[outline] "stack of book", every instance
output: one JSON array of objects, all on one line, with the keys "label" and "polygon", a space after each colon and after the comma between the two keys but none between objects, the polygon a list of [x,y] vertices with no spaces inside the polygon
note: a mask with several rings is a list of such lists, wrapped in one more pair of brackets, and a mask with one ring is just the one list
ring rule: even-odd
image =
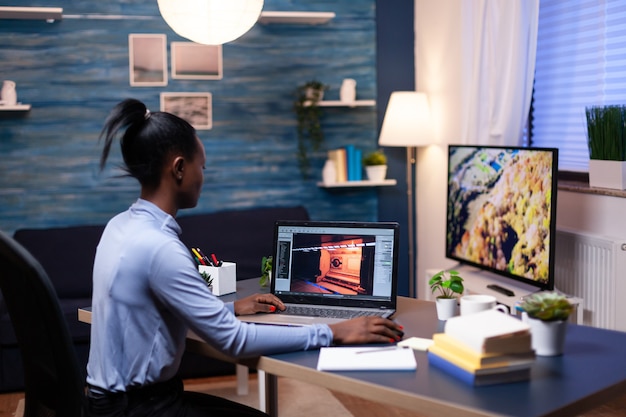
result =
[{"label": "stack of book", "polygon": [[334,161],[336,172],[336,182],[340,183],[348,181],[361,181],[363,178],[362,174],[363,170],[362,165],[362,151],[351,144],[342,148],[334,149],[328,151],[328,159]]},{"label": "stack of book", "polygon": [[471,385],[479,386],[528,380],[535,358],[535,354],[531,346],[531,335],[529,326],[516,318],[495,310],[489,310],[478,313],[454,317],[447,321],[443,333],[438,333],[433,336],[433,344],[428,348],[429,364]]}]

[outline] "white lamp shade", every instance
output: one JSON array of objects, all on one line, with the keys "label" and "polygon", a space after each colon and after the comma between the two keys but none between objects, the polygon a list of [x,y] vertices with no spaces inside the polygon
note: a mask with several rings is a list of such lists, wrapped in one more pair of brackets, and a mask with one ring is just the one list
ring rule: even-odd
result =
[{"label": "white lamp shade", "polygon": [[384,146],[412,147],[425,146],[432,144],[431,118],[427,95],[423,92],[407,91],[399,91],[391,94],[385,114],[379,138],[379,145]]},{"label": "white lamp shade", "polygon": [[263,0],[158,0],[159,10],[166,23],[179,35],[194,42],[209,45],[220,45],[235,40],[250,30],[257,21],[263,8]]}]

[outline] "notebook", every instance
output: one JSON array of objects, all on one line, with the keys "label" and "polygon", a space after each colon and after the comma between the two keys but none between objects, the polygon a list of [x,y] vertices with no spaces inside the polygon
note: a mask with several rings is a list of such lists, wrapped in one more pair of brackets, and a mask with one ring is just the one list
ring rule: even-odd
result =
[{"label": "notebook", "polygon": [[271,280],[271,292],[282,300],[287,306],[287,311],[278,313],[258,314],[238,317],[243,321],[267,324],[304,325],[319,323],[331,324],[348,319],[337,317],[323,317],[315,313],[311,316],[300,312],[290,312],[295,308],[357,311],[361,314],[389,317],[395,313],[397,292],[397,268],[399,244],[399,225],[394,222],[345,222],[283,220],[275,223],[273,251],[273,266]]}]

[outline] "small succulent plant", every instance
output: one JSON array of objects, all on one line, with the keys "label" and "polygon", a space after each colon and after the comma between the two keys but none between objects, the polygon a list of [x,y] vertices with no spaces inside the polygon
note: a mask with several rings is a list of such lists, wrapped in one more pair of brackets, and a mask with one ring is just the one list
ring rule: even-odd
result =
[{"label": "small succulent plant", "polygon": [[269,257],[263,256],[261,263],[261,272],[260,285],[263,287],[267,286],[270,282],[270,276],[272,268],[273,262],[273,256],[267,256]]},{"label": "small succulent plant", "polygon": [[363,158],[362,162],[364,166],[368,166],[387,165],[387,158],[382,150],[377,150],[370,153]]},{"label": "small succulent plant", "polygon": [[452,270],[446,271],[442,270],[433,276],[429,281],[432,294],[439,290],[440,294],[437,298],[454,298],[455,294],[462,294],[464,290],[463,279],[456,270]]},{"label": "small succulent plant", "polygon": [[555,292],[538,292],[525,297],[520,305],[520,308],[527,313],[529,317],[545,321],[553,321],[566,320],[569,316],[573,309],[573,305],[568,301],[565,295]]},{"label": "small succulent plant", "polygon": [[200,274],[206,283],[208,287],[211,287],[212,285],[213,279],[210,274],[205,271],[201,271]]}]

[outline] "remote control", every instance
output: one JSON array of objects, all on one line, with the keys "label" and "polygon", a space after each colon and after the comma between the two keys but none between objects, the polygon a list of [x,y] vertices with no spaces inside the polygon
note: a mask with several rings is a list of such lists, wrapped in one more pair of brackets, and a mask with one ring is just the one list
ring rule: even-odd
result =
[{"label": "remote control", "polygon": [[509,296],[513,296],[515,295],[514,292],[508,289],[495,284],[490,284],[486,286],[488,288],[506,295]]}]

